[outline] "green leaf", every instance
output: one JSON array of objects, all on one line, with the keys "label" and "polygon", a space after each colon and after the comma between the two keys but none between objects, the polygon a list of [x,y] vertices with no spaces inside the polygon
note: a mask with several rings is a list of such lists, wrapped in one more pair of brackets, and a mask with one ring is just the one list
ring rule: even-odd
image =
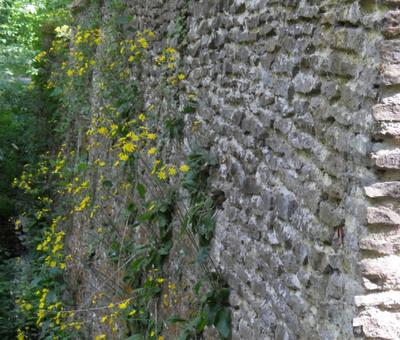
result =
[{"label": "green leaf", "polygon": [[183,113],[194,113],[196,112],[196,108],[192,106],[185,106],[183,110]]},{"label": "green leaf", "polygon": [[146,190],[143,184],[139,183],[137,185],[137,190],[141,198],[144,199],[146,194]]},{"label": "green leaf", "polygon": [[223,309],[219,311],[216,317],[216,320],[215,325],[218,330],[219,331],[221,336],[225,339],[229,338],[231,330],[231,315],[230,311],[228,307],[224,307]]},{"label": "green leaf", "polygon": [[136,335],[133,335],[126,339],[127,340],[144,340],[144,337],[143,336],[139,334],[134,334]]},{"label": "green leaf", "polygon": [[200,265],[205,263],[208,257],[209,253],[209,251],[207,247],[201,247],[198,252],[197,255],[196,260]]},{"label": "green leaf", "polygon": [[116,23],[119,24],[124,25],[129,23],[132,19],[132,17],[130,16],[121,16],[116,19]]},{"label": "green leaf", "polygon": [[103,181],[103,186],[109,188],[113,187],[112,186],[112,182],[110,180],[107,180]]},{"label": "green leaf", "polygon": [[173,316],[166,320],[169,323],[173,324],[178,323],[187,322],[187,320],[175,315],[176,316]]}]

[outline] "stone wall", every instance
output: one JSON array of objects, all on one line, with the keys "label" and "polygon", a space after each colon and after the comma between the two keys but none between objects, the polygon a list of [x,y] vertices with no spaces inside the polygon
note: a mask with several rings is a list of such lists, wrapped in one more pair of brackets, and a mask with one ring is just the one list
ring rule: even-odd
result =
[{"label": "stone wall", "polygon": [[372,106],[378,96],[378,53],[375,44],[382,38],[379,32],[383,10],[373,2],[301,1],[206,1],[190,5],[187,66],[190,73],[190,87],[201,98],[199,115],[203,122],[208,143],[222,162],[214,185],[224,191],[227,199],[218,217],[214,254],[232,287],[233,325],[234,339],[350,339],[354,337],[352,321],[356,314],[354,296],[364,293],[358,263],[360,259],[359,237],[365,233],[365,202],[363,186],[375,181],[369,154],[372,148],[370,133],[373,127]]},{"label": "stone wall", "polygon": [[[399,236],[395,229],[400,223],[400,217],[395,200],[400,197],[396,169],[400,168],[400,149],[395,148],[399,134],[398,120],[400,68],[398,33],[399,14],[395,9],[400,1],[274,0],[213,0],[195,1],[173,0],[126,1],[139,27],[153,29],[160,36],[169,37],[159,41],[159,48],[174,45],[180,52],[187,75],[186,90],[198,97],[198,111],[195,116],[188,114],[186,120],[200,122],[197,142],[218,155],[219,167],[212,175],[212,188],[224,192],[225,202],[217,212],[217,225],[212,254],[231,288],[233,339],[350,339],[357,337],[396,339],[400,337],[400,315],[394,311],[399,305],[399,271]],[[186,130],[186,151],[194,140]]]}]

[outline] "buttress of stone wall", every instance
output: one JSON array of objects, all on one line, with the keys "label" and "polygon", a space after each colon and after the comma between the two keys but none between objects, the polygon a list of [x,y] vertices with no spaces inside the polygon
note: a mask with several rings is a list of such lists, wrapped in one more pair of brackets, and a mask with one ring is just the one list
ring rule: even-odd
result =
[{"label": "buttress of stone wall", "polygon": [[353,321],[356,332],[368,338],[391,339],[400,339],[400,315],[399,311],[400,299],[400,235],[399,231],[400,219],[398,199],[400,195],[399,168],[400,170],[399,128],[400,114],[400,20],[399,1],[386,1],[394,7],[386,13],[382,26],[385,39],[378,44],[381,60],[380,73],[381,91],[379,103],[373,107],[373,112],[376,122],[374,152],[372,157],[378,170],[378,183],[373,183],[365,188],[366,195],[371,199],[371,205],[368,209],[368,234],[359,242],[364,257],[361,263],[364,284],[367,291],[365,295],[356,296],[355,302],[360,311],[359,316]]}]

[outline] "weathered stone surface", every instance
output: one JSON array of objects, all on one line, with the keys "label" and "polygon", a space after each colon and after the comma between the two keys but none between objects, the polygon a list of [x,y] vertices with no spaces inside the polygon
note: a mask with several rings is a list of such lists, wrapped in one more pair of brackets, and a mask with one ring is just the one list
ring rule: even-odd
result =
[{"label": "weathered stone surface", "polygon": [[381,122],[378,127],[377,130],[376,134],[382,136],[389,136],[393,137],[397,139],[400,138],[400,123],[394,122]]},{"label": "weathered stone surface", "polygon": [[369,207],[367,210],[367,220],[369,224],[376,224],[385,225],[396,226],[400,226],[400,215],[388,208],[382,206],[380,207]]},{"label": "weathered stone surface", "polygon": [[395,85],[400,84],[400,65],[396,64],[385,64],[381,66],[381,80],[384,85]]},{"label": "weathered stone surface", "polygon": [[365,259],[361,261],[361,267],[364,277],[369,280],[370,288],[372,288],[371,282],[374,286],[375,284],[375,289],[379,290],[388,289],[400,289],[400,256],[395,255],[391,255],[387,256],[373,259]]},{"label": "weathered stone surface", "polygon": [[381,60],[383,65],[396,65],[400,63],[400,39],[396,39],[392,40],[382,40],[379,45],[380,52],[381,56]]},{"label": "weathered stone surface", "polygon": [[400,307],[400,291],[385,291],[387,292],[372,293],[367,295],[355,296],[355,303],[357,307],[371,307],[378,306],[387,309],[392,309]]},{"label": "weathered stone surface", "polygon": [[391,97],[385,98],[381,104],[378,104],[373,107],[373,110],[374,118],[379,121],[400,121],[400,98],[397,96],[393,96]]},{"label": "weathered stone surface", "polygon": [[396,10],[397,11],[390,11],[385,15],[383,28],[382,30],[384,35],[388,37],[395,37],[400,35],[400,11]]},{"label": "weathered stone surface", "polygon": [[381,197],[385,197],[400,198],[400,182],[396,181],[392,181],[394,182],[386,182],[376,183],[370,186],[366,187],[365,188],[365,192],[368,197],[374,198]]},{"label": "weathered stone surface", "polygon": [[377,166],[381,168],[390,169],[400,169],[400,149],[396,148],[398,149],[390,150],[381,150],[376,153],[372,155],[372,159],[374,159]]},{"label": "weathered stone surface", "polygon": [[399,230],[395,229],[394,230],[380,233],[371,234],[364,238],[360,240],[360,249],[365,250],[376,252],[380,254],[385,254],[389,255],[394,254],[400,254],[400,234]]},{"label": "weathered stone surface", "polygon": [[369,339],[391,339],[395,340],[400,338],[400,313],[394,313],[387,311],[382,311],[375,309],[368,309],[361,313],[353,322],[353,327],[362,329],[362,335]]}]

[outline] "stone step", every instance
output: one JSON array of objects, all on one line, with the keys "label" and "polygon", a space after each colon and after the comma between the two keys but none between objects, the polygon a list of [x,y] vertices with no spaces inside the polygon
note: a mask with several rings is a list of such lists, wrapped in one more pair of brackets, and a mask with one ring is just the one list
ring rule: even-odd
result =
[{"label": "stone step", "polygon": [[389,226],[400,226],[400,215],[395,212],[392,210],[386,207],[381,206],[379,207],[369,207],[367,210],[367,220],[368,224],[388,225]]},{"label": "stone step", "polygon": [[400,169],[400,148],[395,148],[397,149],[389,150],[381,150],[377,152],[372,155],[372,159],[375,160],[375,163],[378,167],[386,169]]},{"label": "stone step", "polygon": [[390,182],[386,182],[376,183],[370,186],[364,188],[365,190],[366,195],[371,198],[387,197],[396,198],[400,198],[400,181],[394,181]]},{"label": "stone step", "polygon": [[364,283],[367,290],[377,290],[400,289],[400,256],[394,255],[391,255],[372,259],[365,259],[360,262],[360,266],[364,277]]},{"label": "stone step", "polygon": [[[378,309],[374,308],[369,308],[366,310],[361,312],[358,317],[353,320],[353,326],[355,330],[358,334],[362,335],[367,338],[376,339],[400,339],[400,313],[393,313],[393,311],[382,311]],[[356,330],[360,329],[359,332]]]},{"label": "stone step", "polygon": [[392,291],[394,290],[390,291],[368,294],[368,295],[355,296],[355,303],[357,307],[370,307],[377,306],[381,307],[385,309],[395,309],[400,307],[400,291]]},{"label": "stone step", "polygon": [[360,242],[360,249],[365,250],[373,251],[377,252],[381,254],[387,255],[400,254],[400,231],[398,229],[388,232],[371,234],[364,238]]}]

